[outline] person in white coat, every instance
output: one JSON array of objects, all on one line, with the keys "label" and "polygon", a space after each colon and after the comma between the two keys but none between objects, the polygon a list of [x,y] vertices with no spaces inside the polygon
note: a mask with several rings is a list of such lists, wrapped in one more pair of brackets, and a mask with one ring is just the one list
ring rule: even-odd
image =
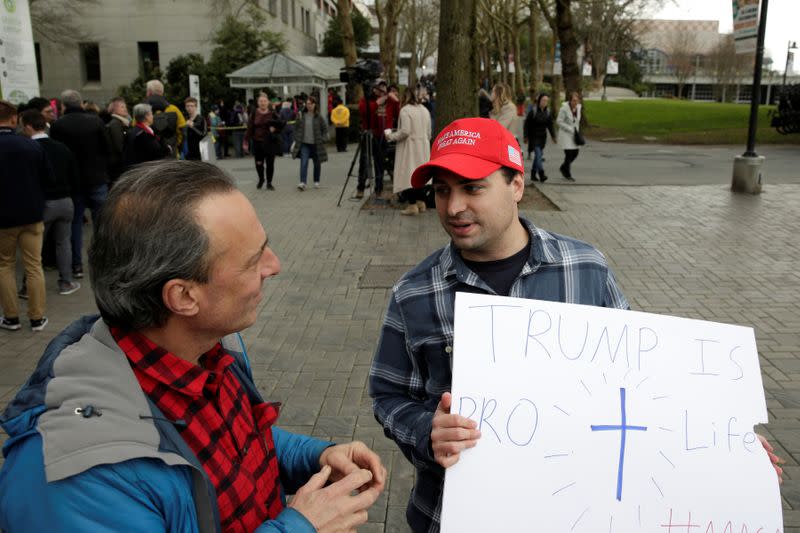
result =
[{"label": "person in white coat", "polygon": [[570,181],[575,181],[571,173],[571,164],[578,156],[579,152],[579,148],[575,141],[575,133],[580,131],[581,112],[582,106],[580,102],[580,98],[577,92],[570,93],[569,100],[564,102],[561,107],[556,121],[558,128],[558,139],[557,143],[563,148],[565,155],[565,159],[560,168],[561,173],[564,178]]},{"label": "person in white coat", "polygon": [[397,131],[385,130],[385,137],[389,140],[397,142],[393,178],[393,192],[399,195],[408,202],[408,206],[402,211],[400,215],[416,215],[426,210],[423,189],[414,189],[411,184],[411,176],[414,170],[430,158],[430,144],[431,122],[430,112],[419,101],[413,89],[407,88],[404,93],[402,107],[399,114]]}]

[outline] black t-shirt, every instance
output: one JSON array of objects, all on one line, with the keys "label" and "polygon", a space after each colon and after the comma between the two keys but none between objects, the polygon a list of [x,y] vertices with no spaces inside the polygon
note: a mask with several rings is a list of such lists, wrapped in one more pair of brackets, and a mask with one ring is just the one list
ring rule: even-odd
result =
[{"label": "black t-shirt", "polygon": [[530,254],[530,239],[526,246],[518,252],[511,256],[500,260],[482,262],[470,261],[462,258],[467,267],[477,274],[481,279],[499,295],[503,296],[507,296],[515,280],[521,271]]}]

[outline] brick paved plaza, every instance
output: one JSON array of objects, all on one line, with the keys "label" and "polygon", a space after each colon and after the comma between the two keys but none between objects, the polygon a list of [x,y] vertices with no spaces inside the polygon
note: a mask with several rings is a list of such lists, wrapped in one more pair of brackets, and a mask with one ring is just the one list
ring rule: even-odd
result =
[{"label": "brick paved plaza", "polygon": [[[323,168],[323,188],[301,192],[296,189],[298,160],[278,159],[275,192],[256,191],[252,160],[226,160],[220,165],[233,174],[256,207],[282,264],[281,275],[265,283],[265,295],[257,323],[244,333],[258,385],[268,399],[285,403],[280,421],[283,428],[338,440],[361,439],[380,453],[390,473],[388,489],[370,512],[370,523],[361,531],[406,531],[404,512],[414,474],[409,464],[375,422],[367,392],[367,377],[389,291],[385,278],[392,278],[446,242],[435,213],[430,211],[418,217],[401,217],[396,210],[362,210],[360,204],[347,200],[355,185],[352,179],[341,208],[335,205],[353,152],[336,155]],[[800,532],[800,272],[800,185],[768,183],[760,197],[732,195],[727,188],[732,161],[721,173],[728,178],[719,184],[650,186],[642,176],[638,186],[587,185],[578,172],[591,175],[589,154],[576,164],[577,185],[554,179],[539,187],[561,211],[524,211],[538,226],[594,243],[608,256],[623,290],[635,310],[753,326],[756,330],[771,424],[763,430],[786,460],[786,481],[782,488],[786,531]],[[56,294],[56,272],[47,272],[49,327],[42,333],[0,331],[0,407],[8,401],[32,369],[49,339],[76,317],[94,310],[88,279],[80,292],[67,297]],[[638,165],[637,174],[647,176],[646,162],[628,161],[625,166]],[[557,152],[550,149],[548,165],[556,166]]]}]

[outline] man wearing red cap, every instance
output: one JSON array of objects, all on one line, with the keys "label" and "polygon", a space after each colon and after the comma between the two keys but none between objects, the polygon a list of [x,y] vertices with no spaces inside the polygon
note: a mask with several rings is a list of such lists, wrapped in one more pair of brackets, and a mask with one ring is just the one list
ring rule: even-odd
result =
[{"label": "man wearing red cap", "polygon": [[518,204],[524,193],[524,171],[522,153],[516,139],[495,120],[476,118],[459,119],[447,126],[434,141],[429,162],[417,168],[412,176],[412,187],[422,187],[432,178],[438,215],[452,241],[411,270],[394,286],[370,375],[370,393],[376,418],[417,470],[417,478],[407,510],[407,520],[414,531],[438,531],[445,469],[458,461],[460,451],[474,446],[480,434],[474,421],[450,412],[454,308],[455,292],[482,293],[625,309],[629,307],[603,255],[585,242],[544,231],[519,215]]}]

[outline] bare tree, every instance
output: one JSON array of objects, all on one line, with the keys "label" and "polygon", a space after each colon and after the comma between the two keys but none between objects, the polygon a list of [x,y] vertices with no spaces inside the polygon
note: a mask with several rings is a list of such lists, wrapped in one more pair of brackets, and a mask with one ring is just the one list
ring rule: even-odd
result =
[{"label": "bare tree", "polygon": [[727,90],[736,83],[737,78],[746,72],[748,66],[752,60],[751,56],[736,53],[733,34],[725,34],[709,52],[707,58],[707,65],[715,80],[714,88],[716,100],[725,102],[732,98],[733,94]]},{"label": "bare tree", "polygon": [[539,9],[536,0],[528,0],[528,28],[529,50],[528,48],[530,73],[529,84],[529,94],[532,99],[536,96],[538,83],[540,79],[539,64],[539,48],[538,44],[539,32]]},{"label": "bare tree", "polygon": [[409,86],[414,87],[417,81],[416,69],[434,54],[438,46],[439,8],[439,0],[408,0],[407,6],[401,14],[400,34],[401,38],[401,50],[410,52],[411,56],[409,67]]},{"label": "bare tree", "polygon": [[380,56],[385,72],[391,83],[397,83],[398,78],[397,69],[397,38],[400,13],[405,5],[407,0],[375,0],[375,12],[378,19],[379,27],[379,34]]},{"label": "bare tree", "polygon": [[695,33],[688,31],[673,30],[667,38],[666,51],[668,55],[668,65],[677,80],[677,97],[682,98],[683,89],[687,81],[695,71],[699,50],[698,40]]},{"label": "bare tree", "polygon": [[[86,10],[96,8],[99,0],[30,0],[29,5],[32,29],[35,35],[36,40],[48,41],[53,44],[64,45],[73,45],[93,39],[73,21],[80,20]],[[61,14],[54,17],[54,13]]]},{"label": "bare tree", "polygon": [[620,54],[635,47],[634,26],[636,20],[642,18],[646,9],[662,5],[664,0],[581,0],[575,4],[575,20],[579,41],[584,43],[585,56],[593,66],[592,77],[596,87],[602,86],[606,72],[606,64],[611,53]]},{"label": "bare tree", "polygon": [[435,120],[437,132],[457,118],[477,116],[477,63],[475,59],[476,49],[473,38],[476,32],[477,20],[477,0],[441,0],[439,35],[439,52],[437,74],[437,110]]},{"label": "bare tree", "polygon": [[[350,0],[337,0],[337,15],[342,37],[342,45],[345,64],[348,67],[353,66],[357,61],[357,51],[353,26],[352,22]],[[360,84],[350,83],[347,88],[347,97],[349,101],[359,101],[363,96],[363,90]]]},{"label": "bare tree", "polygon": [[[573,23],[572,10],[572,0],[538,0],[541,11],[560,43],[563,81],[566,93],[577,92],[582,93],[581,74],[577,61],[578,40]],[[553,89],[554,95],[561,89],[554,85]]]}]

